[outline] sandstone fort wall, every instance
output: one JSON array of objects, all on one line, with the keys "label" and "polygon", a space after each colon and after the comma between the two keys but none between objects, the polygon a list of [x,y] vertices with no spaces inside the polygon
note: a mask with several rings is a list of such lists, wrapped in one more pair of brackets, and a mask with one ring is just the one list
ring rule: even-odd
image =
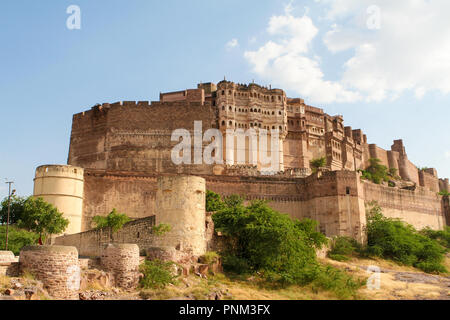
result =
[{"label": "sandstone fort wall", "polygon": [[419,188],[414,191],[406,190],[402,190],[374,184],[370,182],[363,182],[364,190],[364,198],[366,202],[377,201],[382,208],[384,216],[395,218],[399,218],[408,223],[413,225],[415,228],[420,229],[427,227],[434,229],[442,229],[446,224],[445,212],[442,207],[442,197],[435,192],[423,188]]}]

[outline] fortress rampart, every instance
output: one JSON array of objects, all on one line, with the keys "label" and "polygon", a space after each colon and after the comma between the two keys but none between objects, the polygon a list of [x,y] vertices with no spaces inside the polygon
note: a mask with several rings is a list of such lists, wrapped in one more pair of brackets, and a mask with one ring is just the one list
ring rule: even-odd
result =
[{"label": "fortress rampart", "polygon": [[[395,140],[389,151],[369,143],[364,131],[345,126],[342,115],[330,116],[322,109],[307,105],[301,98],[288,98],[283,90],[264,87],[253,83],[246,85],[223,80],[216,85],[212,83],[199,84],[196,88],[160,94],[160,101],[127,101],[97,105],[87,111],[73,115],[73,120],[67,170],[77,167],[84,171],[80,180],[84,189],[56,192],[58,196],[76,194],[82,205],[81,222],[77,221],[80,212],[65,214],[74,216],[73,229],[66,233],[91,230],[93,216],[107,214],[114,208],[136,219],[154,216],[158,225],[166,220],[175,225],[178,234],[174,233],[169,245],[177,247],[183,243],[192,245],[191,250],[203,252],[204,223],[197,219],[195,201],[202,202],[204,190],[209,189],[222,195],[239,194],[248,200],[257,199],[270,200],[271,207],[296,218],[308,217],[319,221],[321,230],[328,236],[345,235],[364,240],[365,204],[373,200],[378,201],[389,216],[401,218],[419,228],[427,226],[437,229],[448,223],[448,199],[437,194],[448,189],[448,179],[439,179],[435,169],[420,170],[409,160],[402,140]],[[251,163],[247,155],[243,164],[230,164],[226,162],[226,152],[223,152],[223,163],[209,164],[174,164],[171,158],[172,149],[181,141],[171,141],[174,129],[186,129],[193,137],[196,121],[201,123],[201,134],[210,129],[216,129],[223,133],[230,129],[279,130],[281,169],[268,177],[261,174],[262,166],[261,162]],[[410,190],[403,190],[401,186],[391,187],[361,181],[358,170],[367,169],[371,158],[376,158],[389,169],[394,169],[403,182],[407,181]],[[324,157],[326,164],[318,174],[312,174],[310,160]],[[115,236],[128,243],[129,238],[120,232]],[[196,179],[204,179],[206,187],[199,188]],[[182,177],[178,184],[170,180],[175,176]],[[201,141],[202,150],[212,141]],[[39,168],[36,175],[38,184],[42,174]],[[94,237],[105,237],[96,230]],[[192,242],[187,242],[186,233],[190,235]],[[248,153],[248,141],[243,148]],[[35,191],[36,196],[46,192]],[[191,156],[196,152],[192,145]],[[80,239],[88,235],[80,234]],[[224,145],[224,151],[230,146]],[[66,205],[64,201],[58,207]]]}]

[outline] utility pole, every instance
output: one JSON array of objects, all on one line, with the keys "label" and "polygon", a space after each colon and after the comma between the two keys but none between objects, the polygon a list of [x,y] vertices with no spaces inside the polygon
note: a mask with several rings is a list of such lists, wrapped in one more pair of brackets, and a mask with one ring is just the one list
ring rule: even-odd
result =
[{"label": "utility pole", "polygon": [[11,192],[11,185],[15,182],[9,181],[11,182],[6,182],[6,184],[9,184],[9,188],[8,205],[7,217],[6,232],[6,242],[5,249],[7,252],[8,248],[8,236],[10,220],[10,208],[11,198],[12,194],[13,194],[14,194],[15,190],[13,190],[13,193],[12,193]]}]

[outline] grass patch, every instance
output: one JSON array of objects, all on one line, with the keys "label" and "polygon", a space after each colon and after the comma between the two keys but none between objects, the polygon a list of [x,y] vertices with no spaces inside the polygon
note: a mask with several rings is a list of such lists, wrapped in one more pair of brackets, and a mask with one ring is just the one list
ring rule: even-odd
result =
[{"label": "grass patch", "polygon": [[174,272],[176,265],[172,262],[166,262],[158,260],[154,260],[150,261],[146,260],[141,264],[140,269],[144,276],[140,281],[140,286],[145,289],[150,289],[148,288],[157,289],[164,289],[167,285],[171,284],[175,284],[178,276]]},{"label": "grass patch", "polygon": [[210,252],[206,252],[204,255],[199,258],[199,262],[203,264],[207,264],[210,265],[218,261],[220,258],[219,254],[215,252],[211,251]]}]

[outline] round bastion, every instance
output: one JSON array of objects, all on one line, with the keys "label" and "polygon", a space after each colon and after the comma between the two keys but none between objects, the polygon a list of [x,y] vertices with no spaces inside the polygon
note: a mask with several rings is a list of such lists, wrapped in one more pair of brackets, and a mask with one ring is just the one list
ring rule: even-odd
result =
[{"label": "round bastion", "polygon": [[84,185],[84,172],[83,168],[66,165],[46,165],[36,168],[33,197],[40,197],[57,208],[70,222],[64,233],[67,234],[81,233],[83,207]]},{"label": "round bastion", "polygon": [[70,300],[75,300],[79,299],[78,291],[80,287],[80,271],[78,259],[78,252],[75,247],[63,246],[27,246],[21,250],[19,259],[21,272],[29,272],[38,280],[42,281],[44,287],[48,292],[52,296],[59,299]]},{"label": "round bastion", "polygon": [[178,248],[195,256],[199,256],[204,254],[206,250],[205,223],[206,215],[205,209],[206,183],[205,179],[197,176],[159,176],[157,183],[158,185],[156,197],[156,224],[167,224],[171,226],[171,231],[164,235],[164,245]]},{"label": "round bastion", "polygon": [[107,244],[102,252],[101,263],[102,267],[107,271],[112,272],[114,275],[116,286],[126,289],[134,288],[137,286],[139,279],[139,247],[135,244]]}]

